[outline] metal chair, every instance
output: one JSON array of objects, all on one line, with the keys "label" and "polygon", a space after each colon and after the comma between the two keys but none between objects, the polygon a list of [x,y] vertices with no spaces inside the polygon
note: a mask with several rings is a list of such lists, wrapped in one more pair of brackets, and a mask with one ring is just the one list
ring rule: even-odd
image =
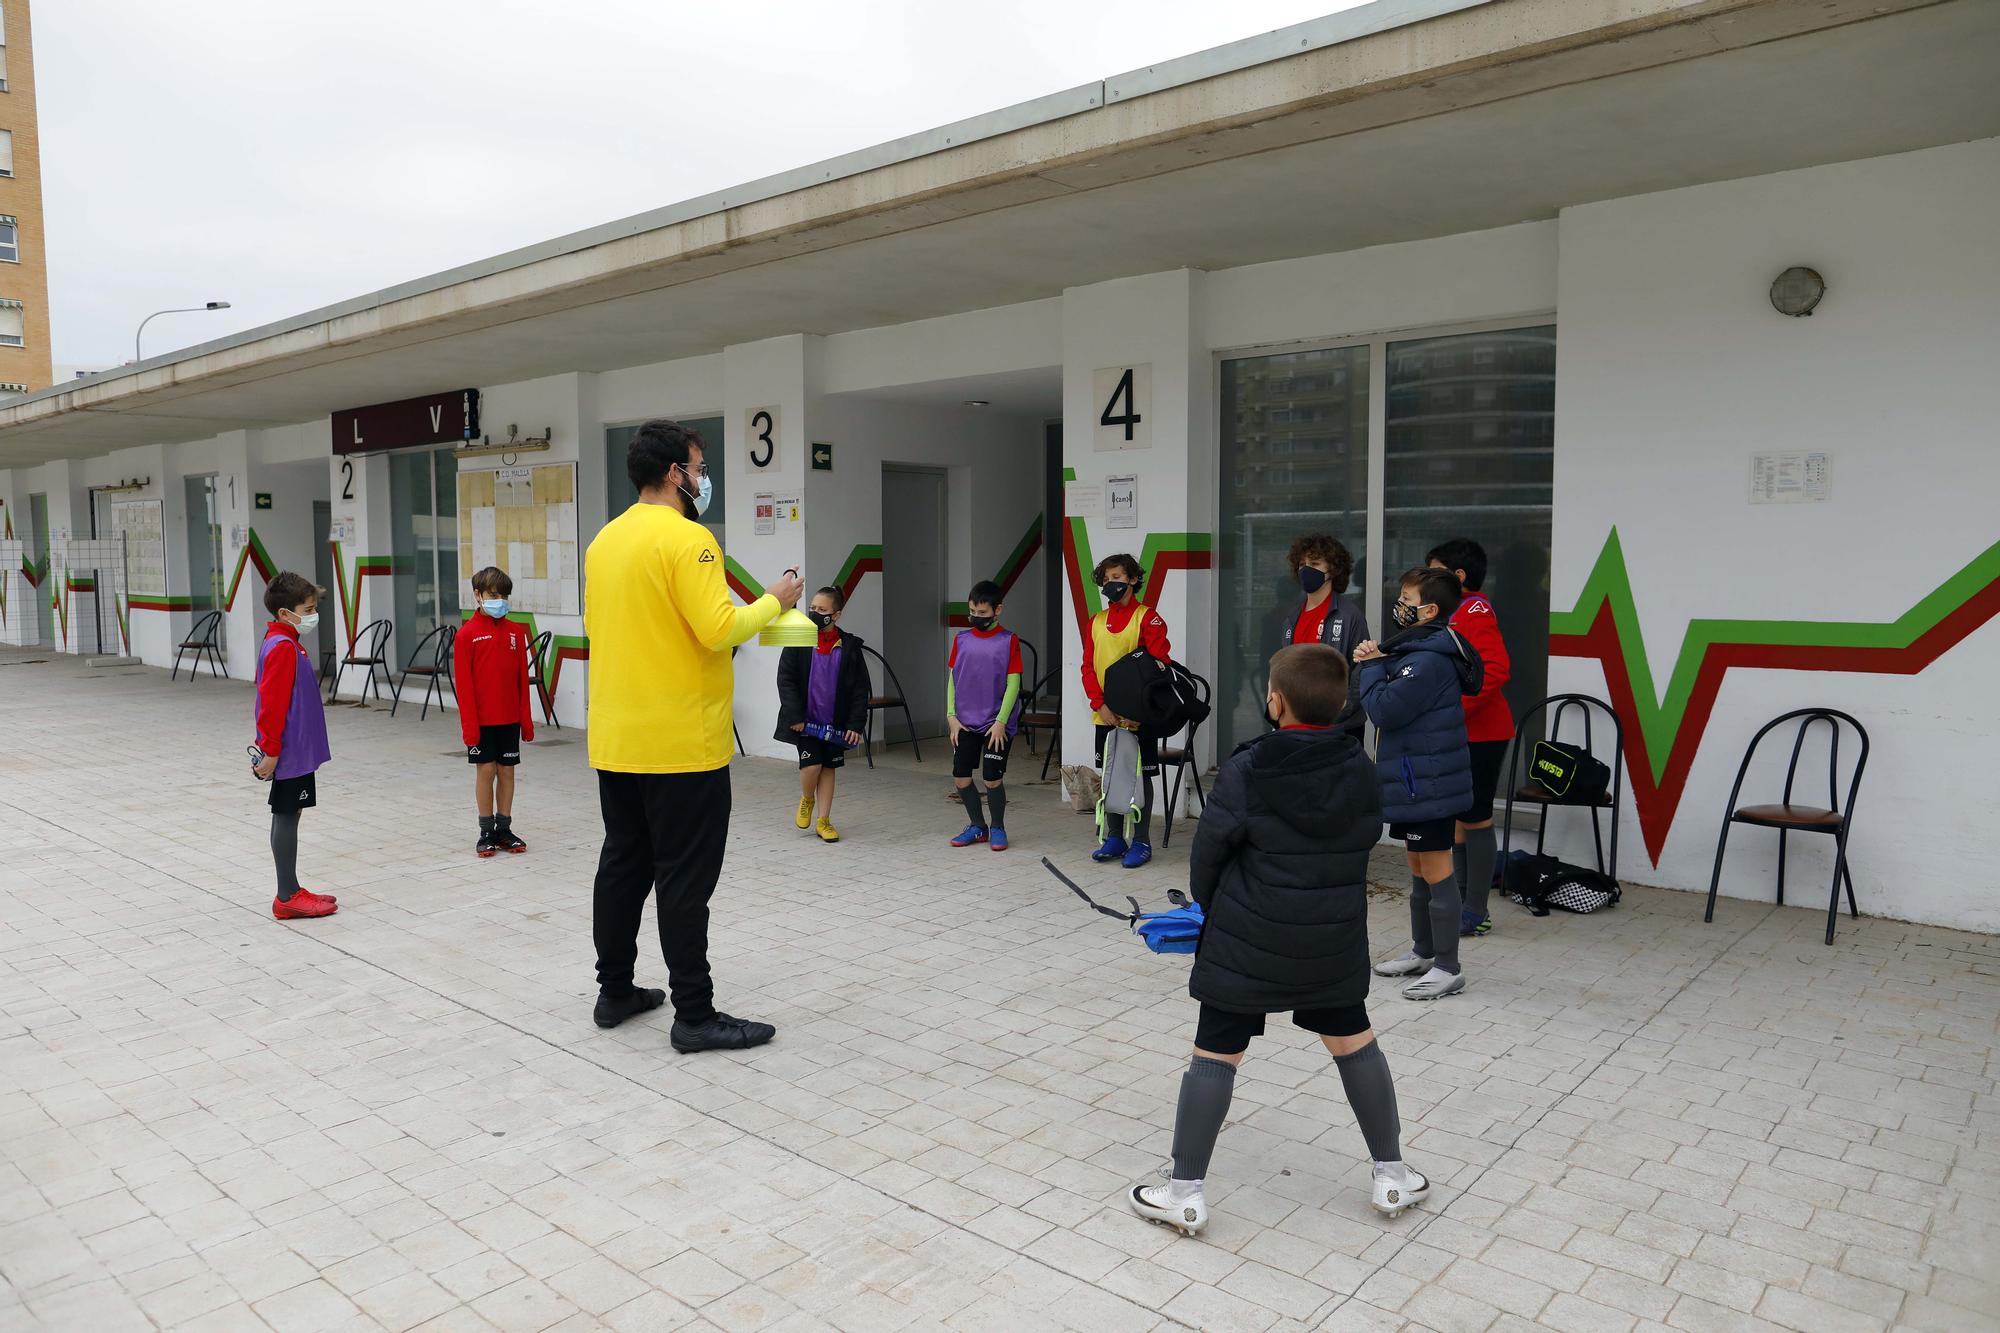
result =
[{"label": "metal chair", "polygon": [[[1853,810],[1870,747],[1869,735],[1857,719],[1843,712],[1817,707],[1787,712],[1763,726],[1750,741],[1732,788],[1719,837],[1704,921],[1712,923],[1729,828],[1736,822],[1779,830],[1776,902],[1783,906],[1786,863],[1786,840],[1790,831],[1833,835],[1836,844],[1825,937],[1827,946],[1833,942],[1843,883],[1851,917],[1859,918],[1846,852]],[[1782,800],[1779,804],[1739,806],[1737,802],[1747,771],[1762,740],[1771,731],[1796,718],[1800,723],[1789,762]],[[1824,721],[1829,729],[1828,808],[1793,805],[1792,796],[1797,767],[1805,739],[1814,723]],[[1839,747],[1843,724],[1852,728],[1860,744],[1843,809],[1838,799]]]},{"label": "metal chair", "polygon": [[191,683],[198,673],[198,667],[204,655],[209,658],[214,678],[221,678],[224,674],[220,661],[220,645],[218,641],[223,614],[220,610],[206,612],[194,622],[187,637],[178,645],[170,681],[176,679],[183,655],[190,651],[194,652],[194,659],[190,666]]},{"label": "metal chair", "polygon": [[[1162,745],[1159,749],[1161,791],[1167,797],[1161,847],[1170,845],[1174,811],[1190,769],[1196,797],[1205,805],[1205,795],[1195,754],[1195,740],[1200,724],[1190,721],[1180,745]],[[1206,706],[1212,697],[1208,680],[1190,671],[1187,676],[1195,683],[1200,700]],[[1169,793],[1167,774],[1169,767],[1173,770],[1172,786]]]},{"label": "metal chair", "polygon": [[[1541,806],[1534,853],[1543,854],[1550,807],[1581,806],[1590,810],[1596,868],[1617,884],[1619,821],[1623,773],[1623,723],[1607,701],[1584,694],[1562,694],[1547,697],[1525,711],[1517,724],[1506,764],[1505,799],[1500,867],[1507,867],[1515,802]],[[1610,759],[1611,783],[1607,793],[1593,802],[1563,800],[1535,781],[1523,781],[1533,747],[1530,737],[1541,734],[1534,721],[1545,716],[1548,724],[1547,740],[1560,741],[1565,716],[1574,708],[1582,719],[1582,748],[1603,762],[1606,757],[1594,747],[1594,714],[1602,713],[1613,731]],[[1600,814],[1610,812],[1610,857],[1607,865]]]},{"label": "metal chair", "polygon": [[[883,657],[874,650],[862,645],[864,655],[880,663],[891,687],[891,693],[872,695],[868,701],[864,729],[865,757],[869,767],[873,768],[873,718],[878,711],[899,708],[904,711],[914,756],[921,763],[921,753],[915,731],[913,717],[906,701],[906,695],[896,674]],[[885,741],[885,751],[894,743]]]},{"label": "metal chair", "polygon": [[[732,712],[732,732],[739,755],[747,757],[747,751],[741,738],[740,729],[736,724]],[[731,648],[732,663],[737,654],[740,646]]]},{"label": "metal chair", "polygon": [[423,707],[420,713],[420,722],[427,716],[428,703],[434,690],[442,708],[446,687],[450,688],[455,703],[456,693],[452,659],[456,626],[440,625],[425,635],[411,655],[393,689],[391,715],[395,716],[403,685],[412,674],[425,678]]},{"label": "metal chair", "polygon": [[529,683],[535,692],[544,714],[545,722],[560,730],[560,724],[556,717],[553,702],[553,697],[545,682],[548,658],[553,636],[552,631],[544,631],[533,640],[531,651]]},{"label": "metal chair", "polygon": [[376,668],[382,668],[382,681],[387,682],[391,668],[387,655],[387,643],[393,628],[392,622],[383,618],[362,627],[337,665],[328,683],[327,703],[332,703],[337,697],[340,682],[346,669],[352,666],[362,666],[368,675],[356,702],[363,702],[372,688],[379,703],[380,690],[375,673]]},{"label": "metal chair", "polygon": [[1037,679],[1022,715],[1022,728],[1030,734],[1031,753],[1035,731],[1047,731],[1050,735],[1043,752],[1044,759],[1040,780],[1047,782],[1049,765],[1060,754],[1062,719],[1061,704],[1060,667],[1053,667],[1046,675]]}]

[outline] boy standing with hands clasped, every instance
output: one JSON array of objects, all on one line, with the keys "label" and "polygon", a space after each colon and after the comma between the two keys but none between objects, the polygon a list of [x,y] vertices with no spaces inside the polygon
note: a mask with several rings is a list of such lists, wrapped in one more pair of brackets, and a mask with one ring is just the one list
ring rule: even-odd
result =
[{"label": "boy standing with hands clasped", "polygon": [[811,829],[823,843],[837,843],[841,836],[831,820],[837,771],[844,766],[845,751],[862,743],[871,686],[861,637],[844,632],[838,623],[845,606],[845,593],[829,585],[814,593],[806,613],[819,630],[815,646],[783,648],[777,671],[779,713],[775,739],[798,746],[801,795],[794,822],[799,830]]},{"label": "boy standing with hands clasped", "polygon": [[1347,670],[1341,653],[1320,643],[1280,649],[1270,663],[1266,707],[1279,729],[1242,744],[1221,767],[1198,823],[1191,854],[1190,889],[1205,918],[1188,986],[1200,1009],[1190,1065],[1182,1077],[1166,1182],[1131,1187],[1127,1203],[1141,1216],[1193,1236],[1208,1223],[1203,1180],[1231,1102],[1236,1071],[1251,1039],[1264,1033],[1267,1014],[1291,1012],[1293,1025],[1318,1035],[1332,1057],[1372,1161],[1373,1207],[1391,1217],[1427,1197],[1428,1180],[1401,1161],[1399,1112],[1387,1062],[1375,1039],[1368,1013],[1367,865],[1382,826],[1376,776],[1357,740],[1338,724],[1346,700]]},{"label": "boy standing with hands clasped", "polygon": [[1412,950],[1376,965],[1376,974],[1389,977],[1417,976],[1401,993],[1410,1000],[1432,1000],[1462,990],[1466,983],[1457,957],[1462,900],[1453,865],[1454,820],[1472,804],[1473,785],[1461,696],[1480,692],[1481,661],[1446,624],[1460,598],[1458,580],[1448,571],[1426,568],[1405,572],[1392,614],[1401,629],[1385,643],[1364,642],[1355,649],[1356,675],[1364,711],[1378,729],[1377,769],[1383,810],[1391,836],[1405,841],[1411,874]]},{"label": "boy standing with hands clasped", "polygon": [[512,580],[503,570],[489,566],[474,574],[471,581],[480,609],[467,619],[456,635],[453,650],[454,687],[468,760],[475,768],[475,791],[480,833],[475,854],[488,859],[500,851],[519,854],[529,849],[511,828],[511,812],[522,743],[533,741],[534,731],[529,701],[529,640],[525,627],[508,618]]},{"label": "boy standing with hands clasped", "polygon": [[1473,803],[1457,816],[1453,867],[1464,897],[1460,935],[1484,935],[1492,928],[1488,906],[1497,852],[1493,808],[1505,757],[1514,732],[1514,719],[1502,689],[1511,674],[1510,657],[1499,628],[1493,604],[1481,591],[1488,563],[1482,545],[1468,538],[1453,538],[1428,552],[1426,564],[1450,572],[1459,580],[1463,598],[1448,623],[1478,655],[1483,671],[1481,689],[1463,699],[1473,786]]},{"label": "boy standing with hands clasped", "polygon": [[[1103,690],[1104,673],[1121,658],[1141,648],[1162,664],[1172,659],[1167,627],[1162,617],[1139,597],[1147,573],[1134,556],[1122,553],[1106,557],[1095,566],[1092,576],[1104,599],[1105,609],[1093,616],[1082,639],[1082,683],[1095,717],[1095,753],[1100,773],[1104,766],[1107,740],[1115,729],[1138,730],[1106,706]],[[1129,830],[1123,813],[1104,812],[1104,839],[1091,858],[1097,862],[1120,861],[1127,870],[1142,867],[1151,860],[1150,823],[1154,800],[1153,783],[1159,772],[1158,743],[1155,737],[1139,734],[1140,780],[1143,790],[1140,813]]]},{"label": "boy standing with hands clasped", "polygon": [[[997,583],[982,581],[973,587],[967,599],[967,628],[955,636],[948,660],[947,721],[953,753],[953,780],[970,822],[951,842],[951,846],[964,847],[986,842],[996,852],[1009,848],[1004,824],[1006,797],[1002,786],[1011,744],[1018,727],[1024,666],[1017,636],[998,626],[1003,594]],[[982,812],[980,794],[973,782],[975,771],[985,780],[990,821]]]},{"label": "boy standing with hands clasped", "polygon": [[266,588],[265,605],[272,618],[260,650],[255,679],[255,777],[270,783],[268,803],[272,813],[270,839],[276,869],[277,889],[272,908],[276,920],[324,917],[337,911],[336,897],[302,889],[297,878],[298,829],[302,810],[316,806],[316,769],[330,759],[325,717],[310,659],[298,638],[317,627],[320,590],[298,573],[284,571],[272,578]]}]

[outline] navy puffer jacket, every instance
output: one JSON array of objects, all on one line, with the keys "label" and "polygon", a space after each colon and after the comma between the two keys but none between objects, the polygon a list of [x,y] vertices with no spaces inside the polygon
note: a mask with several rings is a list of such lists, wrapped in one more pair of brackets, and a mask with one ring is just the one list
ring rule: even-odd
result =
[{"label": "navy puffer jacket", "polygon": [[1473,804],[1473,789],[1462,697],[1479,693],[1484,671],[1477,653],[1439,619],[1413,627],[1381,646],[1386,656],[1358,664],[1355,679],[1365,713],[1378,729],[1377,769],[1384,817],[1394,825],[1456,818]]},{"label": "navy puffer jacket", "polygon": [[1191,893],[1204,909],[1204,926],[1188,985],[1193,998],[1227,1011],[1259,1014],[1364,1003],[1370,985],[1365,881],[1370,852],[1380,837],[1381,821],[1374,773],[1358,743],[1342,730],[1284,730],[1246,741],[1221,767],[1197,827],[1191,854]]}]

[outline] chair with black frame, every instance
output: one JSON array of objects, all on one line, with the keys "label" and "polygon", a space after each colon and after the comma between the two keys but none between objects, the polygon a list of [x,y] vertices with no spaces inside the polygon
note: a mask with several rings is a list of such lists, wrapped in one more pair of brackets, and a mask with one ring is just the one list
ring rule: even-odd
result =
[{"label": "chair with black frame", "polygon": [[[1623,723],[1607,701],[1584,694],[1560,694],[1545,698],[1522,713],[1509,749],[1504,782],[1505,803],[1500,864],[1504,876],[1510,850],[1515,802],[1540,806],[1534,854],[1543,855],[1550,808],[1579,806],[1590,810],[1596,868],[1617,885],[1619,821],[1623,771]],[[1605,792],[1585,801],[1567,797],[1524,775],[1530,773],[1533,742],[1527,738],[1540,734],[1535,721],[1543,718],[1548,724],[1547,739],[1552,743],[1574,745],[1561,739],[1564,717],[1574,709],[1582,722],[1582,749],[1604,763],[1604,757],[1594,746],[1594,717],[1600,712],[1611,727],[1610,782]],[[1607,865],[1600,814],[1610,812],[1610,853]]]},{"label": "chair with black frame", "polygon": [[1044,763],[1040,780],[1046,781],[1049,764],[1060,748],[1061,710],[1060,694],[1055,678],[1060,668],[1052,668],[1046,677],[1041,673],[1039,652],[1032,642],[1022,637],[1019,641],[1024,654],[1027,673],[1021,705],[1020,730],[1026,738],[1030,753],[1036,752],[1037,733],[1048,732],[1051,738],[1044,756]]},{"label": "chair with black frame", "polygon": [[199,664],[205,654],[209,658],[214,678],[221,678],[224,673],[220,664],[220,645],[217,639],[221,632],[222,612],[218,610],[205,613],[194,622],[187,637],[178,644],[170,681],[177,678],[178,668],[185,653],[194,652],[194,659],[190,666],[190,681],[197,677]]},{"label": "chair with black frame", "polygon": [[450,688],[455,703],[456,693],[452,670],[452,655],[455,627],[440,625],[425,635],[412,653],[392,691],[391,717],[395,716],[402,688],[412,674],[425,680],[423,704],[420,714],[420,722],[427,716],[428,704],[434,690],[442,709],[446,689]]},{"label": "chair with black frame", "polygon": [[542,708],[545,722],[560,730],[560,724],[556,717],[552,693],[545,682],[545,675],[552,638],[552,631],[544,631],[534,639],[531,649],[529,683],[534,690]]},{"label": "chair with black frame", "polygon": [[[1845,712],[1822,708],[1807,708],[1786,712],[1757,731],[1745,753],[1730,794],[1719,836],[1704,920],[1712,923],[1730,825],[1739,823],[1779,830],[1776,903],[1785,905],[1786,841],[1790,832],[1828,834],[1836,840],[1825,937],[1827,946],[1833,943],[1843,883],[1851,916],[1858,919],[1858,908],[1846,853],[1854,805],[1870,748],[1868,733],[1859,721]],[[1782,801],[1778,804],[1738,805],[1741,789],[1758,747],[1767,734],[1793,720],[1800,722],[1787,769]],[[1792,804],[1797,767],[1808,732],[1816,722],[1825,722],[1829,730],[1828,806],[1823,808]],[[1859,747],[1843,807],[1838,798],[1840,742],[1843,726],[1853,729]]]},{"label": "chair with black frame", "polygon": [[[864,656],[879,662],[890,686],[889,692],[871,696],[868,701],[864,734],[864,754],[869,767],[873,767],[873,721],[876,712],[899,708],[904,711],[914,756],[921,763],[921,753],[915,731],[913,717],[906,701],[907,697],[894,670],[877,651],[862,645]],[[885,751],[894,743],[885,740]]]},{"label": "chair with black frame", "polygon": [[382,682],[388,682],[391,667],[387,652],[387,643],[393,629],[392,621],[380,619],[363,626],[351,641],[348,649],[337,665],[328,682],[327,702],[332,703],[337,697],[339,686],[346,669],[353,666],[363,666],[367,676],[356,703],[363,703],[371,689],[379,703],[380,689],[375,672],[380,667]]},{"label": "chair with black frame", "polygon": [[[1191,721],[1177,744],[1169,740],[1158,748],[1162,795],[1166,797],[1162,841],[1162,848],[1170,844],[1174,813],[1186,780],[1191,776],[1196,798],[1205,806],[1205,792],[1202,786],[1195,745],[1200,722]],[[1205,706],[1209,705],[1212,697],[1208,679],[1189,671],[1186,676],[1195,684],[1200,701]],[[1170,789],[1168,778],[1169,769],[1173,775]]]},{"label": "chair with black frame", "polygon": [[[747,751],[741,738],[740,729],[736,724],[732,713],[732,732],[739,755],[747,757]],[[732,664],[739,650],[739,647],[731,647]]]}]

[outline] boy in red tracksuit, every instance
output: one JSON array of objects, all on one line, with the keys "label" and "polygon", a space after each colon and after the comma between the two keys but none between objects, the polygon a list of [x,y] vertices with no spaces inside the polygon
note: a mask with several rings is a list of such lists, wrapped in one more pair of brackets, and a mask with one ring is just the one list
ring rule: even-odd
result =
[{"label": "boy in red tracksuit", "polygon": [[496,567],[483,568],[470,581],[480,606],[457,633],[453,653],[454,686],[468,761],[476,767],[475,788],[480,834],[475,850],[484,859],[502,851],[525,853],[528,845],[511,831],[511,812],[521,745],[535,735],[529,703],[529,638],[524,626],[508,619],[511,577]]},{"label": "boy in red tracksuit", "polygon": [[1452,572],[1460,582],[1464,597],[1447,623],[1477,652],[1484,671],[1480,692],[1462,697],[1474,787],[1474,802],[1456,821],[1454,855],[1456,877],[1465,894],[1460,935],[1483,935],[1491,929],[1488,901],[1497,850],[1493,827],[1493,806],[1501,771],[1515,729],[1511,709],[1501,690],[1510,676],[1510,661],[1492,603],[1480,592],[1488,564],[1482,545],[1468,538],[1453,538],[1428,552],[1427,565]]},{"label": "boy in red tracksuit", "polygon": [[[1172,659],[1166,621],[1139,597],[1146,573],[1135,557],[1123,553],[1105,557],[1092,571],[1106,607],[1092,618],[1082,638],[1082,681],[1095,718],[1095,753],[1101,770],[1107,737],[1114,728],[1137,729],[1106,707],[1103,691],[1103,675],[1118,659],[1140,649],[1162,663]],[[1144,794],[1140,816],[1128,842],[1123,818],[1106,812],[1104,841],[1092,855],[1097,862],[1120,861],[1127,870],[1140,867],[1151,861],[1150,821],[1153,805],[1153,782],[1159,771],[1157,738],[1141,735],[1139,741]]]}]

